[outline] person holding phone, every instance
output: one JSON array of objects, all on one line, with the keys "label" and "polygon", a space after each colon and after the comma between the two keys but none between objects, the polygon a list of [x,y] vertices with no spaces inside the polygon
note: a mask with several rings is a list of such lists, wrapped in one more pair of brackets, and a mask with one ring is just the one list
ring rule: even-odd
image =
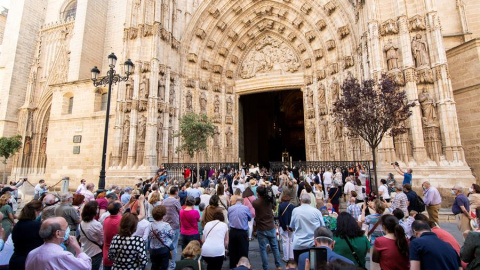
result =
[{"label": "person holding phone", "polygon": [[[314,233],[314,238],[315,248],[324,248],[325,250],[314,250],[305,252],[300,254],[298,262],[298,269],[305,269],[305,263],[308,258],[310,261],[310,269],[317,269],[317,264],[322,263],[322,259],[326,263],[331,262],[336,260],[340,260],[344,262],[353,265],[355,264],[351,261],[343,256],[339,255],[333,251],[335,244],[333,233],[329,229],[322,227],[318,227]],[[310,259],[310,254],[316,254]],[[326,256],[323,255],[326,251]],[[312,260],[314,256],[315,260]]]}]

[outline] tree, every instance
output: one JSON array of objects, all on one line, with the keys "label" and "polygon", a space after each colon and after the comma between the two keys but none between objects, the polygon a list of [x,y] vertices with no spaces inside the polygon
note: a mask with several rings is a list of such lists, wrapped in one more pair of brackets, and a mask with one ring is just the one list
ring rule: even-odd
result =
[{"label": "tree", "polygon": [[15,136],[11,137],[1,137],[0,140],[0,156],[4,158],[3,162],[4,166],[3,179],[3,183],[7,182],[6,181],[6,169],[7,159],[11,156],[13,155],[21,148],[22,144],[22,138],[19,134]]},{"label": "tree", "polygon": [[176,148],[176,152],[181,152],[185,151],[192,159],[196,153],[197,157],[197,179],[199,179],[199,156],[201,152],[207,152],[207,139],[214,136],[215,131],[215,127],[211,120],[204,114],[188,113],[180,119],[180,128],[179,133],[174,136],[181,137],[181,145]]},{"label": "tree", "polygon": [[393,80],[386,75],[382,75],[382,78],[377,83],[373,80],[367,80],[360,84],[356,79],[351,77],[345,80],[344,84],[342,85],[343,95],[333,106],[333,114],[335,121],[340,123],[348,129],[348,136],[359,136],[365,140],[371,148],[375,181],[375,186],[378,187],[377,181],[376,158],[376,151],[384,136],[387,135],[395,136],[406,132],[405,122],[411,115],[410,108],[415,106],[414,102],[408,104],[406,92],[399,89]]}]

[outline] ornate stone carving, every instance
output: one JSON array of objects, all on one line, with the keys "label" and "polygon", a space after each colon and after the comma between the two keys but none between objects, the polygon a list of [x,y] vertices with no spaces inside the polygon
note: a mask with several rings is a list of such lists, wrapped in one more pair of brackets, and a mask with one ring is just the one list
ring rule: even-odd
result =
[{"label": "ornate stone carving", "polygon": [[398,69],[398,57],[399,59],[398,51],[398,47],[394,45],[391,39],[389,39],[388,43],[385,45],[383,51],[385,52],[386,56],[387,63],[387,67],[389,71],[391,70]]},{"label": "ornate stone carving", "polygon": [[237,43],[237,48],[238,48],[242,51],[244,51],[246,47],[246,44],[244,42],[240,41]]},{"label": "ornate stone carving", "polygon": [[306,68],[310,68],[312,66],[312,62],[310,58],[308,58],[304,60],[304,64]]},{"label": "ornate stone carving", "polygon": [[172,80],[170,84],[169,95],[169,104],[170,106],[174,106],[175,102],[176,91],[174,82]]},{"label": "ornate stone carving", "polygon": [[215,19],[219,17],[220,16],[220,12],[215,6],[211,6],[213,7],[210,7],[208,11],[212,17],[216,18]]},{"label": "ornate stone carving", "polygon": [[266,20],[264,21],[263,21],[258,24],[257,25],[257,29],[258,27],[259,31],[263,31],[267,29],[273,29],[274,25],[274,22],[271,20]]},{"label": "ornate stone carving", "polygon": [[397,24],[397,22],[391,19],[389,19],[381,24],[380,29],[380,33],[382,36],[389,35],[398,34],[399,30]]},{"label": "ornate stone carving", "polygon": [[226,134],[226,147],[229,149],[231,149],[233,145],[233,132],[231,128],[232,127],[228,127],[228,128],[225,134]]},{"label": "ornate stone carving", "polygon": [[172,37],[171,47],[176,50],[178,50],[180,46],[180,41],[179,41],[176,39]]},{"label": "ornate stone carving", "polygon": [[141,30],[143,37],[151,36],[153,33],[153,25],[143,24],[145,25],[141,25]]},{"label": "ornate stone carving", "polygon": [[406,82],[416,82],[416,73],[414,69],[412,68],[408,69],[406,69],[405,72],[405,76]]},{"label": "ornate stone carving", "polygon": [[317,144],[316,143],[316,128],[314,123],[312,122],[311,121],[307,128],[308,140],[308,144],[313,145]]},{"label": "ornate stone carving", "polygon": [[218,147],[220,146],[220,141],[219,137],[220,137],[219,127],[217,126],[215,126],[215,128],[213,138],[213,146]]},{"label": "ornate stone carving", "polygon": [[233,94],[233,86],[227,86],[226,89],[226,93],[229,94]]},{"label": "ornate stone carving", "polygon": [[316,73],[317,80],[320,80],[318,81],[325,79],[326,77],[326,73],[324,69],[320,70],[317,70]]},{"label": "ornate stone carving", "polygon": [[406,82],[405,81],[405,77],[403,72],[399,70],[395,70],[388,72],[388,76],[395,81],[395,83],[399,86],[405,86]]},{"label": "ornate stone carving", "polygon": [[209,68],[209,61],[205,60],[202,60],[201,64],[201,68],[205,70],[208,70]]},{"label": "ornate stone carving", "polygon": [[149,79],[144,76],[142,79],[142,81],[139,86],[139,98],[148,98],[149,94]]},{"label": "ornate stone carving", "polygon": [[285,30],[285,26],[284,25],[280,25],[277,27],[277,31],[281,34],[283,34]]},{"label": "ornate stone carving", "polygon": [[291,48],[282,41],[280,41],[268,35],[255,44],[254,48],[248,53],[242,65],[240,75],[244,79],[255,77],[257,74],[277,71],[294,73],[299,70],[300,65],[298,57]]},{"label": "ornate stone carving", "polygon": [[284,9],[278,9],[277,16],[282,19],[286,19],[286,17],[288,13],[288,11]]},{"label": "ornate stone carving", "polygon": [[227,70],[225,74],[225,76],[229,79],[233,79],[233,71],[231,70]]},{"label": "ornate stone carving", "polygon": [[148,100],[140,100],[139,105],[138,111],[141,112],[146,111],[148,107]]},{"label": "ornate stone carving", "polygon": [[220,65],[214,65],[213,68],[213,72],[217,74],[221,74],[223,71],[223,67]]},{"label": "ornate stone carving", "polygon": [[329,132],[328,126],[328,122],[326,118],[327,117],[322,117],[319,122],[320,131],[320,135],[321,141],[328,141],[328,130]]},{"label": "ornate stone carving", "polygon": [[214,40],[210,39],[207,43],[207,45],[206,43],[207,48],[212,49],[214,48],[216,43],[215,42]]},{"label": "ornate stone carving", "polygon": [[424,126],[427,127],[438,126],[438,123],[436,109],[436,104],[433,98],[427,90],[425,87],[422,92],[422,93],[419,94],[419,98],[418,99],[420,103],[422,111],[423,121]]},{"label": "ornate stone carving", "polygon": [[200,82],[199,80],[199,88],[202,90],[207,90],[208,92],[209,88],[209,83],[206,81],[201,80]]},{"label": "ornate stone carving", "polygon": [[195,80],[193,79],[187,79],[186,82],[186,87],[191,88],[195,88]]},{"label": "ornate stone carving", "polygon": [[128,142],[128,140],[130,129],[130,119],[129,115],[127,115],[124,122],[123,127],[123,138],[124,142]]},{"label": "ornate stone carving", "polygon": [[139,118],[138,122],[137,137],[139,141],[143,141],[145,140],[146,126],[146,117],[143,115],[142,114]]},{"label": "ornate stone carving", "polygon": [[434,79],[432,70],[427,67],[428,68],[424,68],[416,70],[416,83],[419,84],[432,84],[434,83]]},{"label": "ornate stone carving", "polygon": [[434,161],[439,162],[442,157],[442,144],[440,128],[437,126],[429,126],[424,128],[424,137],[425,147],[427,154],[427,155],[430,159]]},{"label": "ornate stone carving", "polygon": [[224,57],[225,58],[227,56],[229,51],[226,47],[221,47],[223,48],[220,48],[218,52],[220,56]]},{"label": "ornate stone carving", "polygon": [[344,58],[344,69],[347,69],[354,66],[354,60],[353,56],[347,56],[345,57]]},{"label": "ornate stone carving", "polygon": [[328,40],[326,41],[327,49],[327,50],[331,51],[331,50],[335,49],[336,45],[334,40]]},{"label": "ornate stone carving", "polygon": [[167,41],[169,41],[171,36],[170,32],[166,29],[162,27],[161,30],[161,36],[162,40]]},{"label": "ornate stone carving", "polygon": [[298,17],[296,18],[292,21],[292,25],[298,29],[300,29],[301,28],[303,24],[303,20],[302,17]]},{"label": "ornate stone carving", "polygon": [[325,89],[324,85],[320,83],[317,90],[318,96],[318,101],[319,107],[318,105],[319,111],[319,115],[322,116],[326,115],[328,113],[326,104]]},{"label": "ornate stone carving", "polygon": [[324,53],[323,49],[317,49],[315,50],[314,51],[314,55],[316,60],[319,60],[323,58],[324,57]]},{"label": "ornate stone carving", "polygon": [[232,116],[233,114],[233,101],[231,97],[228,97],[227,101],[226,102],[226,115],[228,116]]},{"label": "ornate stone carving", "polygon": [[233,64],[237,64],[239,59],[238,58],[236,55],[232,55],[230,59],[230,62]]},{"label": "ornate stone carving", "polygon": [[348,26],[343,26],[339,28],[338,28],[337,32],[339,35],[340,39],[344,39],[345,38],[350,34],[350,30]]},{"label": "ornate stone carving", "polygon": [[185,98],[186,104],[186,108],[187,112],[191,112],[193,109],[192,99],[192,95],[191,91],[187,90],[187,92]]},{"label": "ornate stone carving", "polygon": [[323,31],[326,27],[327,26],[326,22],[322,19],[323,20],[319,20],[316,24],[316,27],[321,31]]},{"label": "ornate stone carving", "polygon": [[223,21],[219,21],[216,26],[221,32],[224,32],[227,26],[227,24]]},{"label": "ornate stone carving", "polygon": [[314,39],[315,41],[316,36],[314,31],[312,30],[313,31],[309,31],[305,33],[305,36],[307,40],[311,43]]},{"label": "ornate stone carving", "polygon": [[339,122],[335,122],[334,125],[334,139],[338,141],[343,139],[343,125]]},{"label": "ornate stone carving", "polygon": [[213,85],[213,91],[216,92],[220,92],[218,93],[222,92],[222,84],[220,83],[216,83],[214,84]]},{"label": "ornate stone carving", "polygon": [[150,72],[151,67],[150,62],[146,61],[144,61],[143,63],[142,61],[141,68],[141,73],[145,73]]},{"label": "ornate stone carving", "polygon": [[326,13],[330,16],[336,9],[336,5],[335,0],[330,0],[332,1],[327,2],[323,7]]},{"label": "ornate stone carving", "polygon": [[412,43],[412,50],[413,56],[415,60],[415,65],[418,69],[418,67],[428,66],[429,64],[429,57],[427,51],[427,46],[426,42],[422,39],[422,34],[418,34],[413,38]]},{"label": "ornate stone carving", "polygon": [[196,63],[198,59],[198,56],[194,53],[189,53],[188,56],[188,61],[194,63]]},{"label": "ornate stone carving", "polygon": [[203,40],[204,38],[205,40],[206,35],[205,31],[203,29],[199,28],[198,27],[195,33],[195,35],[199,38]]},{"label": "ornate stone carving", "polygon": [[131,112],[132,106],[132,102],[130,99],[129,101],[125,101],[124,105],[123,110],[124,113],[128,113]]},{"label": "ornate stone carving", "polygon": [[309,75],[305,75],[304,78],[305,83],[308,85],[314,84],[313,83],[313,77]]},{"label": "ornate stone carving", "polygon": [[205,93],[202,93],[199,98],[200,112],[205,113],[206,113],[207,102],[207,98]]},{"label": "ornate stone carving", "polygon": [[289,33],[287,37],[288,40],[292,42],[297,38],[296,34],[292,32],[293,33]]},{"label": "ornate stone carving", "polygon": [[165,75],[166,70],[166,66],[162,64],[159,64],[159,74],[161,75]]},{"label": "ornate stone carving", "polygon": [[424,18],[419,15],[416,15],[409,19],[408,20],[408,27],[409,31],[419,31],[424,30],[426,29],[425,22]]},{"label": "ornate stone carving", "polygon": [[238,15],[241,11],[242,13],[242,9],[241,5],[238,5],[232,8],[232,10]]},{"label": "ornate stone carving", "polygon": [[215,95],[214,100],[214,104],[213,102],[214,108],[214,115],[213,119],[214,123],[221,123],[220,108],[221,105],[220,100],[218,95]]},{"label": "ornate stone carving", "polygon": [[298,48],[301,53],[305,52],[306,50],[306,48],[304,44],[302,43],[298,45]]},{"label": "ornate stone carving", "polygon": [[[228,37],[234,42],[238,39],[238,35],[235,31],[231,30],[228,33]],[[272,23],[273,25],[273,21],[271,21]]]},{"label": "ornate stone carving", "polygon": [[329,75],[333,75],[337,73],[338,73],[338,63],[332,63],[331,65],[330,63],[328,70],[329,68]]},{"label": "ornate stone carving", "polygon": [[338,102],[340,91],[340,85],[338,81],[339,80],[334,79],[332,82],[330,87],[331,91],[331,103],[334,104],[337,100]]},{"label": "ornate stone carving", "polygon": [[303,4],[300,10],[307,15],[309,15],[312,10],[312,6],[307,2],[304,4]]}]

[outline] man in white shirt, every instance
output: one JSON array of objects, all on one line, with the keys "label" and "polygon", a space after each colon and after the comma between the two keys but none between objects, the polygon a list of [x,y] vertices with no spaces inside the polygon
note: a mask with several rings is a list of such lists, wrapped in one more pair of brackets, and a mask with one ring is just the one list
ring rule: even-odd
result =
[{"label": "man in white shirt", "polygon": [[47,192],[47,187],[44,179],[41,179],[37,185],[35,186],[34,191],[34,199],[37,200],[38,200],[43,193]]},{"label": "man in white shirt", "polygon": [[86,189],[82,192],[80,193],[85,196],[84,201],[86,203],[88,203],[90,201],[96,200],[93,192],[95,187],[96,186],[92,183],[89,183],[86,187]]},{"label": "man in white shirt", "polygon": [[325,171],[323,175],[323,180],[325,188],[325,192],[327,192],[327,189],[331,186],[332,182],[332,177],[333,175],[330,168]]},{"label": "man in white shirt", "polygon": [[383,198],[386,202],[390,202],[390,198],[391,199],[389,192],[388,194],[388,188],[386,184],[386,180],[385,179],[381,179],[381,184],[378,188],[379,197],[383,197]]},{"label": "man in white shirt", "polygon": [[198,183],[194,183],[196,184],[193,184],[193,189],[192,187],[189,191],[187,188],[187,195],[190,196],[194,197],[195,198],[199,198],[202,194],[201,190],[198,187]]},{"label": "man in white shirt", "polygon": [[351,196],[351,192],[354,191],[355,191],[355,187],[353,183],[352,182],[350,177],[348,177],[344,180],[346,181],[344,188],[344,193],[346,196],[346,201],[350,201],[349,200]]},{"label": "man in white shirt", "polygon": [[74,193],[81,194],[87,189],[86,186],[86,181],[85,179],[81,179],[81,183],[80,184],[77,188],[76,192]]}]

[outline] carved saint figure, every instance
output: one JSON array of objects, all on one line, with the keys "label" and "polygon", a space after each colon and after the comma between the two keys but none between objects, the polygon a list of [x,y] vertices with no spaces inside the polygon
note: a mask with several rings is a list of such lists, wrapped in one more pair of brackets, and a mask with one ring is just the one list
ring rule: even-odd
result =
[{"label": "carved saint figure", "polygon": [[418,34],[413,38],[412,43],[412,52],[415,59],[415,63],[416,67],[421,67],[427,65],[428,65],[428,60],[427,47],[426,43],[422,39],[422,34]]},{"label": "carved saint figure", "polygon": [[312,90],[309,88],[307,88],[307,102],[308,108],[313,108],[314,106],[313,90]]},{"label": "carved saint figure", "polygon": [[186,107],[188,111],[192,110],[192,95],[190,91],[187,91],[186,98]]},{"label": "carved saint figure", "polygon": [[232,110],[233,104],[233,102],[231,97],[230,96],[227,100],[226,107],[226,112],[227,116],[231,116],[232,114],[233,108]]},{"label": "carved saint figure", "polygon": [[215,129],[213,139],[213,145],[215,146],[219,146],[220,144],[220,139],[219,141],[220,134],[218,126],[216,126]]},{"label": "carved saint figure", "polygon": [[334,134],[335,139],[337,140],[341,140],[343,136],[342,128],[343,130],[343,128],[341,123],[337,122],[333,125],[335,125]]},{"label": "carved saint figure", "polygon": [[142,83],[140,85],[139,98],[141,99],[148,98],[148,84],[149,80],[145,77],[144,76]]},{"label": "carved saint figure", "polygon": [[169,99],[169,103],[170,105],[174,105],[175,97],[175,87],[174,83],[172,83],[170,84]]},{"label": "carved saint figure", "polygon": [[126,93],[126,99],[132,99],[133,97],[133,81],[132,84],[127,84]]},{"label": "carved saint figure", "polygon": [[226,132],[226,144],[227,148],[231,148],[232,146],[232,139],[233,141],[232,135],[233,133],[231,127],[229,127]]},{"label": "carved saint figure", "polygon": [[328,139],[328,122],[325,117],[320,122],[320,129],[321,141],[327,141]]},{"label": "carved saint figure", "polygon": [[162,142],[163,140],[163,119],[160,115],[157,119],[157,141]]},{"label": "carved saint figure", "polygon": [[214,112],[216,115],[219,114],[220,110],[220,101],[218,95],[215,96],[214,105]]},{"label": "carved saint figure", "polygon": [[201,94],[199,102],[200,104],[200,110],[201,112],[205,112],[206,110],[207,102],[207,98],[205,94],[206,93],[202,93],[202,96]]},{"label": "carved saint figure", "polygon": [[388,69],[389,70],[397,69],[398,67],[398,47],[396,47],[393,43],[391,39],[389,39],[389,41],[384,47],[384,51],[386,54],[387,63]]},{"label": "carved saint figure", "polygon": [[138,124],[138,139],[143,140],[144,140],[145,136],[146,128],[146,118],[143,114],[139,119]]},{"label": "carved saint figure", "polygon": [[47,141],[47,137],[44,137],[42,140],[41,148],[40,152],[41,154],[45,154],[46,152]]},{"label": "carved saint figure", "polygon": [[426,126],[435,126],[437,121],[436,109],[436,105],[434,100],[433,98],[428,91],[424,88],[422,92],[419,96],[419,103],[420,101],[423,117],[423,121]]},{"label": "carved saint figure", "polygon": [[124,141],[128,141],[129,134],[130,128],[130,123],[128,115],[126,119],[124,122],[123,131],[123,135]]},{"label": "carved saint figure", "polygon": [[325,94],[325,88],[323,84],[319,84],[318,89],[318,93],[319,97],[318,100],[320,104],[325,103],[326,103]]},{"label": "carved saint figure", "polygon": [[31,138],[27,136],[25,139],[24,148],[23,146],[24,153],[25,155],[29,155],[31,151]]},{"label": "carved saint figure", "polygon": [[314,124],[312,123],[311,122],[307,130],[309,137],[309,143],[311,144],[315,144],[316,142],[316,128]]},{"label": "carved saint figure", "polygon": [[158,94],[157,94],[160,100],[160,101],[164,101],[165,97],[165,85],[164,78],[163,76],[159,79],[158,90]]},{"label": "carved saint figure", "polygon": [[332,83],[331,87],[332,99],[332,104],[334,104],[339,98],[340,86],[337,80],[334,80]]}]

